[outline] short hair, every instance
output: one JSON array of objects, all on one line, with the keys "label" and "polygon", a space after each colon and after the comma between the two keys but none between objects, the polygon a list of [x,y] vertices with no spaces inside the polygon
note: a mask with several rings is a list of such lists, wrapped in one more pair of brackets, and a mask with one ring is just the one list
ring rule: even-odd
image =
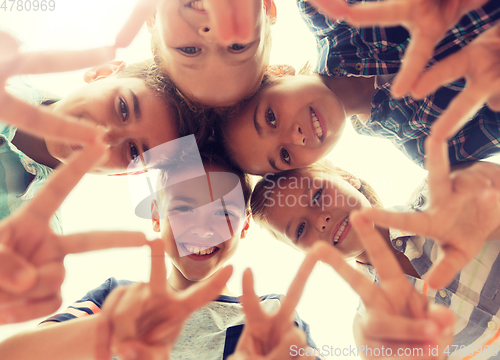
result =
[{"label": "short hair", "polygon": [[[200,155],[204,167],[213,166],[219,167],[227,172],[233,173],[239,177],[245,204],[245,210],[248,215],[250,212],[250,199],[252,191],[252,187],[249,175],[244,173],[238,168],[234,166],[227,160],[227,156],[219,145],[213,141],[209,141],[204,147],[200,149]],[[159,165],[157,167],[160,171],[158,175],[157,186],[157,190],[163,200],[163,190],[167,185],[169,177],[191,165],[195,164],[196,158],[190,155],[185,156],[186,152],[184,151],[181,153],[177,154],[170,158],[165,160]]]},{"label": "short hair", "polygon": [[199,146],[202,146],[212,134],[212,130],[210,125],[214,116],[210,110],[203,111],[201,112],[191,108],[185,101],[177,87],[168,74],[164,73],[153,59],[150,59],[140,62],[128,65],[116,74],[118,78],[137,78],[145,81],[147,87],[154,91],[156,95],[162,99],[167,106],[172,106],[175,110],[175,120],[179,133],[179,137],[193,134]]},{"label": "short hair", "polygon": [[[265,185],[269,182],[276,182],[282,178],[290,178],[299,174],[302,174],[306,171],[316,171],[329,173],[338,175],[343,179],[347,181],[348,179],[355,178],[352,174],[340,168],[335,166],[330,161],[323,159],[313,164],[302,168],[289,170],[275,174],[268,174],[257,182],[251,196],[251,211],[253,219],[262,226],[266,227],[270,230],[268,226],[268,210],[267,202],[269,200],[265,194],[267,189]],[[382,201],[371,185],[369,185],[366,181],[355,177],[360,180],[361,185],[358,191],[371,203],[373,207],[382,207]],[[275,238],[277,236],[273,234]]]}]

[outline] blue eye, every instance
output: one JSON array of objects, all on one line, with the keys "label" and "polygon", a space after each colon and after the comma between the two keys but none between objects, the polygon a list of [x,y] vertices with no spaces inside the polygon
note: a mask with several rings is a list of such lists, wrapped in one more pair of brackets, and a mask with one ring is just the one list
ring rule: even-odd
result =
[{"label": "blue eye", "polygon": [[193,210],[188,206],[179,206],[174,208],[170,211],[183,212],[189,212]]},{"label": "blue eye", "polygon": [[296,233],[296,237],[297,241],[298,241],[300,237],[303,232],[305,227],[305,223],[301,223],[297,229]]},{"label": "blue eye", "polygon": [[312,200],[312,204],[319,205],[319,200],[322,194],[323,188],[320,188],[315,194]]},{"label": "blue eye", "polygon": [[125,121],[127,120],[129,113],[128,107],[126,103],[123,99],[120,99],[119,110],[122,117],[122,120]]},{"label": "blue eye", "polygon": [[135,144],[131,142],[129,144],[130,149],[130,153],[131,159],[135,162],[136,162],[140,159],[139,155],[139,151]]},{"label": "blue eye", "polygon": [[234,217],[236,215],[230,211],[221,210],[217,212],[216,215],[223,216],[230,216]]},{"label": "blue eye", "polygon": [[195,55],[201,51],[201,49],[197,47],[191,46],[187,46],[189,47],[185,47],[177,48],[177,49],[186,55]]},{"label": "blue eye", "polygon": [[289,165],[290,165],[290,156],[287,150],[283,148],[281,150],[281,157],[282,161]]},{"label": "blue eye", "polygon": [[246,46],[248,45],[239,44],[235,43],[237,44],[233,44],[229,46],[228,45],[228,49],[232,52],[241,52],[248,47]]},{"label": "blue eye", "polygon": [[266,120],[268,124],[275,128],[276,126],[276,118],[274,113],[272,110],[268,109],[265,116]]}]

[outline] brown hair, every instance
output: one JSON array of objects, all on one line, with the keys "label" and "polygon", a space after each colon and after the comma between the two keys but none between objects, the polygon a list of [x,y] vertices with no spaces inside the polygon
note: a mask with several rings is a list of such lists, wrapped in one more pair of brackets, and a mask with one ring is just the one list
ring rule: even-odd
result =
[{"label": "brown hair", "polygon": [[251,200],[251,210],[253,219],[257,222],[266,227],[268,221],[267,204],[269,198],[265,195],[268,188],[266,187],[268,182],[276,182],[282,178],[286,179],[306,171],[316,171],[337,174],[344,180],[348,182],[352,179],[356,179],[360,181],[360,186],[357,190],[365,196],[372,205],[374,207],[382,207],[382,203],[381,200],[371,185],[370,185],[364,180],[358,178],[346,171],[333,165],[330,161],[323,159],[309,166],[297,169],[290,170],[275,174],[268,174],[258,181],[252,193]]}]

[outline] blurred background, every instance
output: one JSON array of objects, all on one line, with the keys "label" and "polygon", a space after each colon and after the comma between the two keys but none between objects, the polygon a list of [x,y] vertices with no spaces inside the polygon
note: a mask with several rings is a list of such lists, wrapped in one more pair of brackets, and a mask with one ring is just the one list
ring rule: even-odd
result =
[{"label": "blurred background", "polygon": [[[28,50],[72,48],[81,49],[112,44],[116,35],[133,8],[136,0],[93,0],[79,1],[55,0],[55,11],[15,11],[9,11],[10,1],[6,10],[0,7],[0,27],[16,34]],[[328,157],[335,164],[365,179],[377,190],[387,208],[404,203],[427,173],[412,163],[388,141],[356,135],[349,123],[341,140]],[[150,239],[155,237],[149,221],[136,218],[131,204],[126,177],[117,177],[86,175],[62,206],[63,227],[66,234],[96,230],[123,230],[144,231]],[[310,324],[313,338],[319,347],[349,348],[354,345],[352,334],[352,320],[358,305],[358,297],[331,268],[318,263],[309,281],[297,310],[302,319]],[[303,259],[303,255],[272,239],[267,232],[252,224],[247,238],[240,242],[239,250],[231,262],[235,269],[229,285],[232,292],[241,294],[241,274],[248,266],[253,270],[257,294],[262,295],[272,293],[285,294]],[[150,256],[147,248],[139,249],[119,249],[67,256],[65,263],[67,275],[63,287],[63,301],[62,310],[110,277],[140,281],[148,281]],[[271,64],[291,64],[298,70],[308,61],[315,63],[315,41],[300,16],[294,0],[277,0],[278,19],[272,30],[273,40]],[[33,86],[51,91],[62,96],[84,84],[82,71],[34,76],[27,78]],[[131,63],[151,57],[149,34],[144,26],[131,46],[118,52],[117,59]],[[20,331],[34,327],[41,319],[24,323],[0,327],[0,340]]]}]

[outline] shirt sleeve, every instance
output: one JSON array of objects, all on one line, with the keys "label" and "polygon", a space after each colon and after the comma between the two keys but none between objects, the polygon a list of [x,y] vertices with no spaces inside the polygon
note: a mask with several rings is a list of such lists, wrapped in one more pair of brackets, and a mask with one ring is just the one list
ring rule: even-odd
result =
[{"label": "shirt sleeve", "polygon": [[113,289],[120,285],[126,285],[132,283],[131,281],[121,280],[119,281],[114,278],[109,278],[100,286],[90,291],[81,299],[75,302],[62,312],[56,314],[46,319],[41,323],[50,322],[61,322],[78,318],[80,318],[99,313],[104,302]]}]

